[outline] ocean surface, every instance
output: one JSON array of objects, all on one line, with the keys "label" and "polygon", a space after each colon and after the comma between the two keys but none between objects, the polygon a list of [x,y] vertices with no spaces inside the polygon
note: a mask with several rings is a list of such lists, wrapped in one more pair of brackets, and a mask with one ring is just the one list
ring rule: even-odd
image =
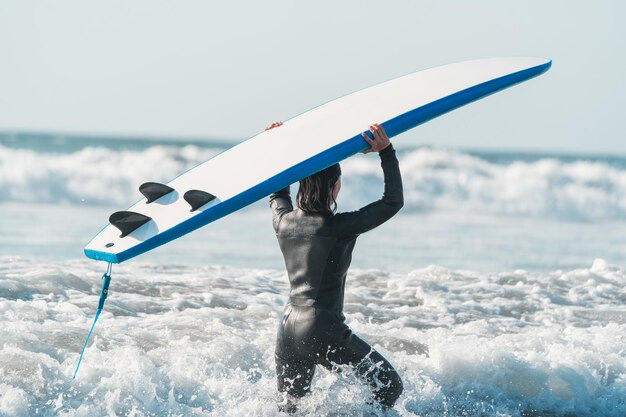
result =
[{"label": "ocean surface", "polygon": [[[404,380],[405,390],[393,412],[386,413],[366,404],[369,392],[349,371],[340,375],[318,368],[310,395],[302,402],[299,415],[358,416],[625,417],[626,409],[626,158],[614,156],[495,152],[397,146],[405,189],[405,208],[392,220],[359,238],[347,284],[345,309],[349,326],[391,360]],[[90,342],[76,381],[71,377],[95,311],[105,264],[85,259],[81,249],[107,223],[108,215],[139,200],[138,186],[145,181],[166,182],[231,145],[226,141],[75,137],[61,135],[0,133],[0,416],[277,416],[273,351],[277,324],[288,295],[288,282],[265,199],[144,256],[114,266],[109,298]],[[353,210],[381,197],[382,176],[376,155],[359,155],[342,162],[342,188],[338,202],[340,211]]]}]

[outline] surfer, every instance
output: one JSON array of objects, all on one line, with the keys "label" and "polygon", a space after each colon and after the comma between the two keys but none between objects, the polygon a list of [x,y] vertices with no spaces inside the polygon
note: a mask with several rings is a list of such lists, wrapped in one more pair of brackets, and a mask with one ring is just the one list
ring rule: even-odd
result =
[{"label": "surfer", "polygon": [[[341,169],[338,163],[300,181],[300,187],[296,198],[297,208],[293,208],[289,186],[270,195],[270,206],[273,211],[273,224],[285,261],[291,288],[289,301],[285,308],[278,331],[275,354],[278,390],[284,397],[279,406],[282,411],[293,413],[297,407],[297,400],[309,392],[316,364],[331,370],[340,371],[337,365],[349,365],[361,379],[370,386],[373,398],[383,407],[392,407],[404,389],[401,378],[388,360],[352,331],[345,323],[343,308],[346,276],[357,237],[385,222],[398,212],[403,205],[402,180],[395,151],[382,126],[375,124],[369,127],[371,139],[365,131],[361,136],[371,146],[362,153],[379,152],[384,176],[384,193],[381,199],[353,212],[336,213],[336,201],[341,185]],[[267,126],[266,130],[282,126],[280,121]]]}]

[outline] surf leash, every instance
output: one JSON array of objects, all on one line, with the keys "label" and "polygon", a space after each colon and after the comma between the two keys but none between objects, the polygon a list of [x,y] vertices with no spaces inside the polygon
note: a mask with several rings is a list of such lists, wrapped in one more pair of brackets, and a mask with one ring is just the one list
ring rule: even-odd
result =
[{"label": "surf leash", "polygon": [[95,326],[101,312],[102,312],[106,298],[107,298],[110,281],[111,281],[112,263],[109,263],[106,271],[102,277],[102,286],[98,306],[91,329],[89,331],[85,342],[78,361],[73,377],[75,379],[84,355],[87,345]]}]

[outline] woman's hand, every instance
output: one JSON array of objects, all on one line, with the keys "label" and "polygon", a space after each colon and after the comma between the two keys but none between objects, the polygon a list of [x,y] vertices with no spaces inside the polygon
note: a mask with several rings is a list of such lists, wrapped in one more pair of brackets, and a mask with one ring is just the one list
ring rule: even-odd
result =
[{"label": "woman's hand", "polygon": [[379,152],[389,146],[390,142],[388,137],[382,126],[378,124],[374,124],[369,127],[369,131],[370,131],[374,139],[370,139],[366,132],[362,132],[361,134],[364,139],[371,147],[361,152],[365,154],[375,151]]},{"label": "woman's hand", "polygon": [[278,127],[283,125],[283,122],[279,121],[271,124],[265,128],[265,131]]}]

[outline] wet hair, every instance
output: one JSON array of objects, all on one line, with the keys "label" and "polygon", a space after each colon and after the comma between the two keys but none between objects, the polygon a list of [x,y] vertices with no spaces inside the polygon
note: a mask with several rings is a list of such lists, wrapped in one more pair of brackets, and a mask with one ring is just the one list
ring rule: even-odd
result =
[{"label": "wet hair", "polygon": [[337,163],[315,174],[300,180],[300,184],[296,199],[297,204],[300,209],[307,214],[318,214],[331,215],[335,213],[336,209],[336,202],[332,195],[332,188],[339,179],[341,175],[341,169],[339,164]]}]

